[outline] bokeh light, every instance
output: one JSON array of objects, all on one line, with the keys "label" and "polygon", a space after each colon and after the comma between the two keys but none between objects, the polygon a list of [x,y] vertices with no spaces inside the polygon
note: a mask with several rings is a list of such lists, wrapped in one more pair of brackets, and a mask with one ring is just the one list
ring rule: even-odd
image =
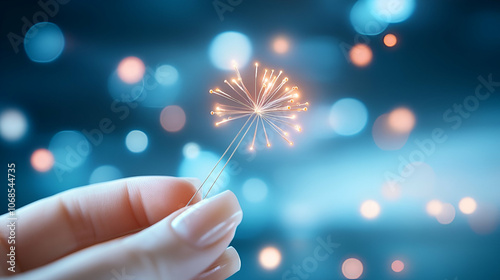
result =
[{"label": "bokeh light", "polygon": [[127,83],[122,80],[119,76],[118,71],[114,71],[108,79],[108,90],[112,98],[117,101],[126,103],[131,102],[136,100],[143,94],[144,90],[144,81],[140,80],[135,83]]},{"label": "bokeh light", "polygon": [[128,150],[134,153],[140,153],[144,151],[147,148],[148,144],[148,139],[147,135],[143,132],[139,130],[131,130],[127,135],[125,141],[126,146]]},{"label": "bokeh light", "polygon": [[46,172],[50,170],[53,167],[54,163],[54,158],[52,154],[49,150],[45,149],[38,149],[33,152],[33,153],[31,157],[31,164],[34,169],[39,172]]},{"label": "bokeh light", "polygon": [[473,198],[469,197],[464,197],[466,198],[461,199],[459,203],[459,208],[462,213],[467,214],[473,214],[477,207],[477,203],[476,202]]},{"label": "bokeh light", "polygon": [[360,208],[360,212],[362,216],[368,219],[373,219],[377,217],[380,213],[381,209],[379,203],[373,200],[367,200],[362,203]]},{"label": "bokeh light", "polygon": [[267,247],[263,249],[262,249],[259,254],[259,262],[264,269],[271,270],[275,269],[280,265],[282,257],[280,252],[277,248],[273,247]]},{"label": "bokeh light", "polygon": [[186,116],[184,110],[180,107],[176,105],[172,105],[164,108],[161,113],[160,118],[160,122],[162,126],[166,131],[171,132],[176,132],[182,129],[184,126],[186,122]]},{"label": "bokeh light", "polygon": [[284,54],[288,52],[290,47],[290,43],[288,39],[282,36],[279,36],[273,40],[272,46],[275,53],[280,54]]},{"label": "bokeh light", "polygon": [[13,142],[19,140],[26,134],[28,126],[26,118],[24,114],[18,110],[14,109],[7,109],[0,114],[0,134],[3,139],[9,142]]},{"label": "bokeh light", "polygon": [[401,133],[409,133],[414,128],[415,124],[415,117],[413,113],[413,112],[406,108],[398,108],[389,113],[388,119],[390,127],[395,131]]},{"label": "bokeh light", "polygon": [[175,84],[178,80],[179,78],[179,74],[176,68],[170,65],[161,65],[156,69],[155,74],[155,78],[158,83],[162,85],[166,85],[167,86]]},{"label": "bokeh light", "polygon": [[401,133],[396,131],[390,126],[389,121],[389,114],[383,114],[375,120],[372,129],[372,133],[373,139],[375,143],[380,149],[388,151],[401,149],[407,142],[410,133]]},{"label": "bokeh light", "polygon": [[211,43],[209,50],[209,56],[214,66],[220,69],[227,70],[233,70],[232,62],[235,61],[239,67],[244,67],[249,61],[252,54],[252,48],[251,43],[247,36],[237,32],[225,32],[216,36]]},{"label": "bokeh light", "polygon": [[117,70],[118,75],[122,81],[129,84],[133,84],[139,82],[143,77],[146,69],[144,64],[142,60],[134,56],[130,56],[123,59],[119,64]]},{"label": "bokeh light", "polygon": [[395,272],[399,273],[399,272],[403,271],[404,267],[404,263],[403,262],[399,260],[395,260],[391,265],[391,269]]},{"label": "bokeh light", "polygon": [[394,47],[397,43],[397,37],[393,34],[386,34],[383,39],[384,43],[387,47]]},{"label": "bokeh light", "polygon": [[441,213],[441,212],[443,208],[442,202],[438,200],[430,200],[426,205],[426,209],[427,213],[431,216],[436,216]]},{"label": "bokeh light", "polygon": [[363,273],[363,265],[361,261],[355,258],[349,258],[344,261],[342,265],[342,272],[344,276],[348,279],[358,279]]},{"label": "bokeh light", "polygon": [[365,44],[355,44],[357,45],[353,46],[349,52],[350,59],[353,64],[359,67],[365,67],[370,64],[371,60],[372,62],[373,54],[371,48]]},{"label": "bokeh light", "polygon": [[439,214],[436,215],[436,218],[439,223],[444,224],[450,224],[454,220],[456,212],[454,206],[448,203],[443,203],[442,205],[442,209]]},{"label": "bokeh light", "polygon": [[268,188],[266,184],[266,183],[259,179],[255,178],[252,178],[245,181],[242,188],[243,195],[247,201],[252,202],[259,202],[263,201],[266,197],[268,192]]},{"label": "bokeh light", "polygon": [[390,23],[396,23],[401,22],[409,18],[413,12],[415,8],[415,0],[369,0],[370,8],[373,15],[378,19],[385,22]]},{"label": "bokeh light", "polygon": [[341,135],[347,136],[356,134],[360,132],[365,126],[367,122],[368,114],[367,110],[364,104],[357,100],[352,98],[345,98],[339,100],[335,102],[330,111],[329,117],[329,121],[331,126],[335,132]]},{"label": "bokeh light", "polygon": [[372,14],[371,7],[369,1],[364,0],[360,0],[355,3],[352,8],[350,14],[350,19],[351,23],[354,28],[359,34],[368,35],[376,35],[381,33],[388,27],[388,23],[379,19]]},{"label": "bokeh light", "polygon": [[143,79],[144,83],[144,92],[140,100],[140,106],[156,108],[162,108],[174,104],[177,98],[182,97],[180,94],[185,84],[183,84],[178,69],[170,64],[162,64],[153,72],[148,68]]},{"label": "bokeh light", "polygon": [[41,22],[32,26],[25,35],[24,43],[24,47],[27,55],[32,61],[42,63],[47,63],[52,61],[59,57],[63,50],[65,45],[65,41],[63,33],[56,24],[48,22]]},{"label": "bokeh light", "polygon": [[62,168],[66,169],[69,168],[69,169],[78,167],[84,163],[91,152],[92,148],[89,142],[85,136],[81,133],[76,131],[61,131],[53,136],[49,143],[49,149],[53,155],[56,163]]},{"label": "bokeh light", "polygon": [[122,174],[120,170],[117,168],[113,166],[109,165],[104,165],[95,169],[91,174],[89,180],[89,184],[93,184],[98,183],[105,182],[122,178]]},{"label": "bokeh light", "polygon": [[190,143],[185,144],[183,148],[183,156],[190,159],[195,158],[200,154],[200,146],[197,144],[193,142],[188,142]]}]

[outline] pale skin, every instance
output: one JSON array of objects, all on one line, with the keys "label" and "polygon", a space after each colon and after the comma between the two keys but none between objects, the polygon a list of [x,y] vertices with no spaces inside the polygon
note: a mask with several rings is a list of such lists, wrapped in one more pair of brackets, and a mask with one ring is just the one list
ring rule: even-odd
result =
[{"label": "pale skin", "polygon": [[[9,264],[5,261],[0,262],[0,279],[104,279],[174,279],[178,280],[199,279],[215,280],[228,278],[240,269],[240,259],[234,248],[228,247],[235,234],[236,227],[241,220],[241,209],[234,194],[227,192],[201,202],[199,193],[193,200],[192,206],[184,207],[196,191],[191,179],[159,177],[134,177],[77,188],[40,200],[17,210],[15,254],[15,273],[8,270]],[[0,259],[5,260],[10,250],[7,214],[0,216]],[[203,210],[197,213],[196,208]]]}]

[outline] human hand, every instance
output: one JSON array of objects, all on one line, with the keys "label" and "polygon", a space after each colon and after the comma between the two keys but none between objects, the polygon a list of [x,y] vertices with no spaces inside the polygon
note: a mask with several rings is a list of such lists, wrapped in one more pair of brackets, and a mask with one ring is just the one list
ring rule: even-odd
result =
[{"label": "human hand", "polygon": [[[105,280],[146,279],[202,279],[217,280],[229,277],[240,269],[240,259],[235,249],[228,246],[234,236],[237,225],[242,221],[242,211],[233,192],[227,191],[201,202],[199,193],[189,207],[184,207],[195,192],[192,179],[168,177],[134,177],[73,189],[41,200],[17,210],[16,249],[16,276],[7,278],[16,280],[33,279],[101,279]],[[0,255],[6,256],[11,245],[6,242],[9,232],[6,213],[0,217]],[[0,264],[2,277],[13,275],[8,269],[5,261]]]}]

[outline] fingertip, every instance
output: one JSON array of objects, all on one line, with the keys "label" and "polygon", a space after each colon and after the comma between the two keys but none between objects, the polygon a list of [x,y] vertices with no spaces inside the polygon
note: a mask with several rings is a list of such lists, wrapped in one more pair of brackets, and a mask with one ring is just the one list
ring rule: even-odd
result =
[{"label": "fingertip", "polygon": [[231,246],[226,249],[225,253],[231,261],[231,266],[232,264],[231,270],[234,271],[233,274],[240,270],[241,268],[241,260],[239,255],[236,249],[232,246]]},{"label": "fingertip", "polygon": [[191,245],[198,248],[205,248],[220,241],[228,232],[233,232],[240,223],[242,219],[242,211],[235,195],[229,191],[225,191],[217,195],[202,201],[188,208],[172,220],[171,226],[176,235]]},{"label": "fingertip", "polygon": [[234,247],[230,246],[224,252],[218,259],[203,272],[193,279],[198,280],[213,280],[226,279],[233,275],[239,271],[241,267],[241,261],[239,255]]}]

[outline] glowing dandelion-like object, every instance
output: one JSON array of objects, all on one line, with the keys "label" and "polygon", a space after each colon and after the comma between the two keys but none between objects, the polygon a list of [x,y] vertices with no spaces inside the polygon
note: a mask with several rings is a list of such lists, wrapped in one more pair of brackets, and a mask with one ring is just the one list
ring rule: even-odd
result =
[{"label": "glowing dandelion-like object", "polygon": [[289,130],[302,131],[301,127],[295,123],[297,113],[303,112],[307,111],[308,102],[301,103],[299,100],[300,97],[297,86],[287,87],[286,85],[289,80],[287,77],[282,77],[284,71],[278,71],[265,69],[260,77],[259,75],[259,64],[255,63],[254,87],[252,93],[245,85],[236,64],[234,64],[234,69],[237,76],[229,81],[225,79],[224,83],[228,86],[228,90],[221,90],[220,88],[212,89],[209,92],[226,100],[230,104],[218,104],[210,114],[220,118],[214,125],[219,126],[240,119],[246,119],[246,121],[221,157],[188,203],[188,206],[200,190],[239,137],[240,138],[223,167],[206,193],[204,199],[210,191],[249,131],[253,131],[253,137],[249,149],[254,150],[257,133],[261,128],[265,137],[267,147],[271,147],[268,135],[268,131],[274,131],[285,141],[290,145],[294,145],[289,136]]}]

